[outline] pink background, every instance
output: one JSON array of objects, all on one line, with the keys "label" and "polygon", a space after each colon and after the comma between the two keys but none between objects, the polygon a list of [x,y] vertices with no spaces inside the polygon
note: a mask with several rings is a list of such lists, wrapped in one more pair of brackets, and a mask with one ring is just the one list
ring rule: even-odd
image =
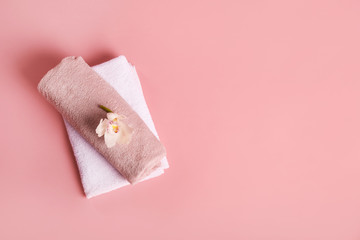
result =
[{"label": "pink background", "polygon": [[[202,1],[198,0],[180,1],[76,1],[72,0],[52,1],[26,1],[4,0],[0,4],[0,68],[1,78],[0,93],[1,125],[0,146],[0,239],[182,239],[351,240],[360,239],[360,38],[360,2],[355,0],[323,1]],[[91,65],[97,64],[123,54],[137,67],[148,103],[160,136],[168,151],[170,169],[161,177],[88,200],[84,196],[75,162],[61,117],[36,90],[36,86],[43,75],[63,57],[70,55],[81,55]]]}]

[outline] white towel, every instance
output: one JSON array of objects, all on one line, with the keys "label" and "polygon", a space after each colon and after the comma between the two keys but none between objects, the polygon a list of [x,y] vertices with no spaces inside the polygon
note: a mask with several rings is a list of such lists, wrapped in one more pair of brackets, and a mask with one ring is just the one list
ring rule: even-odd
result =
[{"label": "white towel", "polygon": [[[86,142],[65,119],[65,124],[77,163],[83,187],[87,198],[90,198],[130,184],[120,174],[117,170],[110,165],[91,145]],[[96,72],[116,90],[143,120],[156,137],[158,136],[143,94],[140,82],[134,66],[129,63],[124,56],[120,56],[111,60],[91,68]],[[151,174],[145,180],[161,175],[169,166],[166,157],[161,162],[161,167],[157,169]]]}]

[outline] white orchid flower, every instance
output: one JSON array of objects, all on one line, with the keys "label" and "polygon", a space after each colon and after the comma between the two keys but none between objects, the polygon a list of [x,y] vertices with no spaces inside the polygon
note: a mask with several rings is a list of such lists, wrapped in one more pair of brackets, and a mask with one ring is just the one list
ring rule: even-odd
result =
[{"label": "white orchid flower", "polygon": [[96,129],[96,134],[97,132],[98,137],[100,137],[104,136],[106,146],[109,148],[113,147],[117,144],[127,144],[130,142],[132,134],[132,128],[122,121],[122,120],[126,118],[125,116],[114,113],[109,110],[105,110],[105,107],[101,109],[103,109],[108,112],[107,114],[107,118],[103,119],[101,119],[99,124]]}]

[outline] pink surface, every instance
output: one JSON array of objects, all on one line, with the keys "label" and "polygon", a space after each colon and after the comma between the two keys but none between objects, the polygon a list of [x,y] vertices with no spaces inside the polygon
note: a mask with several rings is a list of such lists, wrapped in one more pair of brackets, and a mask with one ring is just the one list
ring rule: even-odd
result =
[{"label": "pink surface", "polygon": [[[0,216],[0,239],[232,239],[349,240],[360,239],[360,67],[360,5],[359,1],[168,1],[5,1],[0,2],[1,101]],[[161,177],[88,200],[84,197],[72,152],[61,117],[51,105],[37,92],[36,87],[42,76],[62,58],[68,55],[80,55],[92,65],[100,63],[123,53],[137,68],[149,106],[161,139],[167,149],[170,169]]]}]

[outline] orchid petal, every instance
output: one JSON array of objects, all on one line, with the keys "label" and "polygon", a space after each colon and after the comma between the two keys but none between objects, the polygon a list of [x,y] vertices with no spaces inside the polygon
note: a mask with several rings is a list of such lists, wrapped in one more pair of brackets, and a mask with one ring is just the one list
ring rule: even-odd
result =
[{"label": "orchid petal", "polygon": [[128,144],[130,142],[132,135],[133,129],[126,124],[122,122],[119,122],[119,126],[120,130],[118,133],[117,143],[122,144]]},{"label": "orchid petal", "polygon": [[115,119],[116,118],[120,120],[127,118],[123,115],[111,112],[109,113],[107,113],[107,118],[111,121]]},{"label": "orchid petal", "polygon": [[105,132],[107,127],[108,121],[107,119],[101,119],[99,124],[96,129],[96,133],[98,134],[98,138],[99,137],[103,136]]},{"label": "orchid petal", "polygon": [[109,148],[113,147],[113,145],[114,147],[117,141],[118,135],[119,134],[117,134],[110,132],[105,132],[105,136],[104,137],[106,146]]},{"label": "orchid petal", "polygon": [[107,113],[107,118],[111,121],[115,119],[115,118],[119,118],[119,115],[115,113],[111,112],[109,113]]},{"label": "orchid petal", "polygon": [[130,142],[132,135],[133,129],[121,120],[126,119],[126,116],[112,112],[108,112],[110,113],[107,113],[107,118],[103,119],[101,119],[99,124],[96,129],[96,134],[100,137],[104,136],[105,143],[108,148],[110,148],[114,146],[118,143],[119,144],[127,144]]}]

